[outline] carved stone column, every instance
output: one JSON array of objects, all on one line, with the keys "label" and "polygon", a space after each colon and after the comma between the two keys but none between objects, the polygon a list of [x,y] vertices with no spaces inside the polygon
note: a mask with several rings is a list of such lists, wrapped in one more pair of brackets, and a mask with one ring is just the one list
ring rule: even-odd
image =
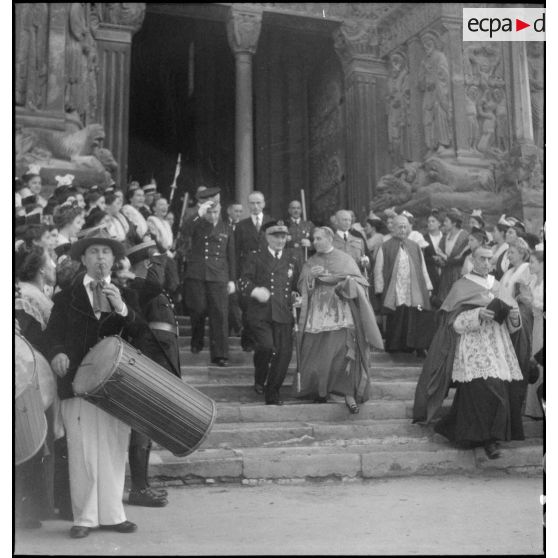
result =
[{"label": "carved stone column", "polygon": [[145,3],[134,4],[99,4],[99,16],[100,22],[95,32],[98,52],[97,101],[97,113],[99,121],[105,129],[105,145],[112,153],[118,164],[116,183],[125,188],[128,174],[127,169],[128,145],[130,81],[132,36],[141,27],[145,13]]},{"label": "carved stone column", "polygon": [[227,22],[227,30],[228,40],[235,57],[236,73],[236,103],[235,126],[235,186],[236,202],[245,203],[248,196],[254,189],[253,116],[252,87],[252,63],[260,33],[262,16],[261,9],[246,4],[232,5]]},{"label": "carved stone column", "polygon": [[458,160],[465,156],[466,157],[470,154],[467,131],[467,117],[465,111],[466,102],[465,98],[464,75],[463,60],[462,21],[456,22],[444,22],[444,26],[447,30],[448,38],[447,42],[448,48],[447,55],[450,63],[451,83],[452,109],[455,149]]},{"label": "carved stone column", "polygon": [[373,23],[362,20],[357,22],[346,22],[334,33],[335,49],[342,62],[345,78],[346,146],[347,174],[347,200],[349,208],[355,210],[359,219],[363,210],[367,211],[370,200],[374,197],[376,184],[379,178],[389,170],[387,123],[385,104],[387,69],[378,52],[376,30]]},{"label": "carved stone column", "polygon": [[509,43],[511,52],[511,58],[513,101],[512,105],[513,115],[513,133],[516,140],[521,144],[534,142],[534,138],[531,103],[528,62],[526,48],[527,42],[514,41]]}]

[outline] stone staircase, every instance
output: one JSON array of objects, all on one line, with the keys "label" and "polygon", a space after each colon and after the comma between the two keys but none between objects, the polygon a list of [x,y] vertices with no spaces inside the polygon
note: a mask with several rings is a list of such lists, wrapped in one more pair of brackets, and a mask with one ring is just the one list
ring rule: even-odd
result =
[{"label": "stone staircase", "polygon": [[471,450],[456,449],[430,428],[412,424],[411,419],[415,385],[421,370],[421,361],[412,355],[400,354],[374,353],[371,365],[371,399],[361,406],[359,415],[350,415],[343,401],[321,404],[297,400],[292,395],[292,385],[295,375],[295,361],[294,356],[281,392],[285,406],[266,406],[262,397],[253,391],[253,353],[242,352],[238,338],[230,338],[230,365],[226,369],[209,365],[209,353],[207,349],[196,355],[190,353],[190,332],[189,317],[179,317],[182,372],[184,381],[210,396],[217,404],[217,418],[209,435],[199,450],[184,458],[175,457],[165,449],[155,446],[151,455],[150,472],[153,484],[186,484],[228,482],[251,484],[273,480],[280,482],[302,482],[309,480],[368,478],[395,476],[496,472],[504,473],[542,474],[543,423],[525,420],[526,441],[502,443],[502,458],[488,461],[482,448]]}]

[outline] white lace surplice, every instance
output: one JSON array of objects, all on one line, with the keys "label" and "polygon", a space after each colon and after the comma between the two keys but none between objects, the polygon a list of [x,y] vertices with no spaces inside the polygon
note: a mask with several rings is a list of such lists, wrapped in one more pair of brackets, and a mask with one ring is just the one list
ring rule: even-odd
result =
[{"label": "white lace surplice", "polygon": [[454,329],[460,336],[453,365],[452,380],[459,382],[468,382],[480,378],[486,379],[490,377],[508,381],[523,379],[506,324],[501,325],[493,321],[480,323],[479,318],[480,307],[460,313],[454,323]]},{"label": "white lace surplice", "polygon": [[395,295],[396,297],[396,306],[406,305],[407,306],[411,306],[411,281],[410,272],[411,274],[409,257],[406,251],[400,247],[397,261],[395,265],[396,273]]}]

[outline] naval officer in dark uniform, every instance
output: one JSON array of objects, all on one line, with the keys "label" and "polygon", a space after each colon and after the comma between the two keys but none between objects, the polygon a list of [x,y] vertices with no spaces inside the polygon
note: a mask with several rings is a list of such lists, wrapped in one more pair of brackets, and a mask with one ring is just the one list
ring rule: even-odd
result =
[{"label": "naval officer in dark uniform", "polygon": [[[116,272],[117,279],[125,288],[141,317],[131,325],[128,332],[130,343],[152,360],[176,376],[181,378],[178,341],[178,329],[171,298],[164,288],[165,270],[164,263],[156,256],[156,241],[150,240],[132,247],[126,253],[131,265],[131,272],[124,267]],[[128,500],[129,505],[153,507],[162,507],[167,505],[167,491],[154,489],[149,486],[148,475],[149,456],[152,444],[150,438],[132,428],[128,453],[131,479],[131,488]]]},{"label": "naval officer in dark uniform", "polygon": [[192,327],[192,352],[196,352],[203,347],[204,328],[203,323],[206,312],[209,318],[210,356],[211,362],[220,366],[226,366],[228,359],[228,295],[235,292],[236,269],[234,236],[231,227],[221,219],[221,207],[219,203],[210,200],[201,204],[197,214],[192,218],[191,229],[191,247],[186,257],[185,290],[186,302],[190,312]]},{"label": "naval officer in dark uniform", "polygon": [[246,258],[238,284],[240,291],[246,301],[246,317],[255,342],[254,364],[255,368],[255,390],[259,393],[265,393],[265,400],[267,405],[282,405],[279,390],[285,378],[292,355],[292,292],[296,287],[300,272],[300,264],[297,256],[285,247],[288,231],[287,226],[281,221],[270,221],[263,226],[268,247],[250,255]]}]

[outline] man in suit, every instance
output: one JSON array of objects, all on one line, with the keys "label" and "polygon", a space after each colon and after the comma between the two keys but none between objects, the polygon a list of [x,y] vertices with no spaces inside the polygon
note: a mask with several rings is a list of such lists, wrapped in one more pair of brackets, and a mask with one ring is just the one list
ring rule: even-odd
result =
[{"label": "man in suit", "polygon": [[244,210],[242,204],[236,203],[232,203],[227,208],[227,214],[228,218],[227,220],[228,224],[232,227],[233,231],[235,230],[236,226],[240,221]]},{"label": "man in suit", "polygon": [[122,503],[124,485],[126,456],[130,432],[129,426],[80,397],[74,396],[72,383],[82,360],[88,351],[104,337],[118,334],[136,319],[136,313],[123,299],[120,290],[112,283],[110,274],[115,258],[125,255],[122,244],[99,231],[74,243],[70,250],[70,257],[83,263],[86,271],[77,275],[70,286],[53,297],[54,304],[46,332],[49,347],[48,356],[53,370],[58,377],[58,394],[61,400],[61,410],[67,437],[70,479],[70,488],[74,522],[69,534],[73,538],[85,538],[92,528],[98,527],[129,534],[138,528],[134,523],[127,521]]},{"label": "man in suit", "polygon": [[351,229],[352,221],[352,217],[350,212],[346,210],[338,210],[335,216],[336,232],[334,236],[333,247],[339,249],[352,256],[365,276],[370,266],[370,261],[365,241],[360,234]]},{"label": "man in suit", "polygon": [[[239,303],[238,292],[229,295],[229,335],[240,335],[242,327],[242,314]],[[235,231],[237,225],[241,219],[244,211],[242,204],[234,203],[227,206],[227,221],[233,232]]]},{"label": "man in suit", "polygon": [[292,293],[296,288],[300,272],[299,259],[285,247],[288,229],[282,221],[270,221],[263,226],[267,247],[258,252],[249,254],[244,263],[241,276],[238,282],[240,291],[246,299],[246,315],[255,344],[254,362],[255,372],[255,389],[257,393],[265,393],[266,405],[282,405],[279,390],[285,378],[292,355]]},{"label": "man in suit", "polygon": [[[269,216],[262,214],[265,207],[265,200],[264,196],[261,192],[255,191],[248,196],[248,205],[250,216],[237,224],[235,230],[235,243],[237,272],[239,272],[250,254],[254,254],[259,250],[267,246],[263,226],[271,220]],[[246,319],[246,308],[243,300],[241,299],[241,309],[243,310],[241,342],[242,348],[246,351],[251,351],[254,347],[254,343],[250,331],[249,325]]]},{"label": "man in suit", "polygon": [[302,218],[302,206],[299,201],[294,200],[290,202],[288,210],[289,214],[289,218],[287,224],[289,230],[287,243],[286,247],[292,249],[294,253],[298,256],[301,262],[304,262],[304,257],[312,246],[311,240],[314,228],[314,224],[310,221],[304,221]]},{"label": "man in suit", "polygon": [[197,215],[191,221],[191,248],[187,256],[187,264],[185,278],[186,303],[189,308],[192,326],[192,335],[191,348],[194,353],[199,351],[203,345],[204,328],[202,323],[207,312],[209,319],[210,353],[211,362],[223,367],[228,363],[228,295],[235,292],[234,281],[236,277],[235,250],[233,233],[229,225],[223,222],[220,216],[222,206],[212,201],[201,204]]}]

